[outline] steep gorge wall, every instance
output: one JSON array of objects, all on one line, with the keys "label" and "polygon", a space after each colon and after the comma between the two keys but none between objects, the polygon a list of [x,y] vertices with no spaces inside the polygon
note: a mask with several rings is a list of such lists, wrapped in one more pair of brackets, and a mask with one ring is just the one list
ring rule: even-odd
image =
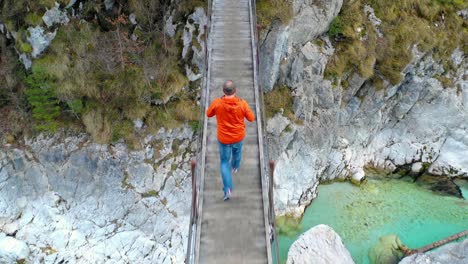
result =
[{"label": "steep gorge wall", "polygon": [[411,167],[418,173],[426,172],[431,174],[468,177],[468,90],[466,53],[459,49],[454,50],[450,59],[454,68],[451,86],[446,88],[437,77],[446,72],[443,65],[428,52],[419,52],[416,46],[411,46],[413,58],[402,72],[403,80],[394,86],[386,81],[385,88],[375,87],[372,81],[355,73],[348,78],[349,85],[345,88],[324,77],[327,64],[336,51],[334,45],[325,34],[330,23],[340,10],[343,3],[339,0],[325,3],[294,1],[294,17],[287,25],[276,23],[264,32],[260,49],[262,60],[261,68],[262,84],[266,91],[270,91],[276,83],[289,86],[294,99],[293,110],[298,122],[279,113],[268,121],[270,157],[278,161],[275,173],[275,199],[277,214],[302,215],[304,209],[316,195],[316,188],[320,181],[350,178],[358,182],[365,177],[365,169],[370,167],[389,172],[395,171],[401,167]]},{"label": "steep gorge wall", "polygon": [[[147,5],[152,4],[168,7],[169,12],[165,18],[164,27],[156,29],[150,26],[160,26],[159,14],[154,14],[145,21],[145,14],[127,13],[125,2],[107,1],[72,1],[58,5],[43,1],[31,4],[36,8],[28,13],[24,5],[13,6],[23,17],[36,17],[37,28],[43,32],[22,40],[25,24],[18,30],[12,26],[15,16],[0,20],[0,81],[0,177],[0,263],[15,263],[20,260],[29,263],[184,263],[190,214],[191,186],[189,161],[196,153],[196,123],[182,111],[187,110],[193,118],[198,119],[199,111],[195,103],[204,62],[204,28],[206,17],[202,1],[144,1]],[[66,102],[75,97],[82,100],[83,111],[74,113],[72,119],[66,118],[58,132],[32,133],[28,125],[36,121],[24,92],[33,86],[25,81],[25,76],[33,76],[36,65],[47,67],[47,73],[60,79],[54,79],[54,89],[61,91],[71,88],[70,97],[61,97],[62,117],[72,113]],[[111,103],[105,103],[106,120],[92,120],[91,125],[107,124],[97,130],[107,132],[109,144],[97,144],[95,134],[85,134],[81,123],[97,104],[80,92],[80,83],[88,81],[90,85],[116,94],[136,88],[128,85],[135,76],[134,82],[145,84],[137,98],[124,96],[119,101],[127,107],[121,108]],[[135,61],[123,66],[127,69],[136,69],[138,74],[129,79],[121,78],[122,86],[107,81],[124,76],[112,62],[121,50]],[[93,58],[95,50],[112,48],[117,33],[127,37],[121,48]],[[111,62],[111,70],[100,80],[93,79],[95,71],[82,65],[95,66],[100,70],[103,62]],[[114,11],[124,18],[124,23],[120,29],[113,28],[113,24],[101,25],[100,22],[117,20]],[[50,29],[47,21],[62,18]],[[3,9],[13,4],[14,0],[0,3]],[[166,84],[166,93],[161,95],[159,84]],[[53,12],[45,11],[43,5],[51,4]],[[169,81],[160,80],[165,73],[170,74]],[[146,44],[133,51],[134,45],[140,46],[146,40]],[[87,11],[97,16],[86,17]],[[148,11],[144,7],[136,10],[143,12]],[[131,1],[134,6],[143,1]],[[56,52],[64,47],[66,53]],[[122,114],[126,108],[131,115]],[[44,34],[51,38],[44,42]],[[167,44],[166,51],[161,47]]]}]

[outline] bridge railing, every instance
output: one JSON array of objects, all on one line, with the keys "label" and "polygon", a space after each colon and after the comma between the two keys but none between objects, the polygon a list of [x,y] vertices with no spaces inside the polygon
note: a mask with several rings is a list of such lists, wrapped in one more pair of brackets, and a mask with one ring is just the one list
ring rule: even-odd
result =
[{"label": "bridge railing", "polygon": [[265,183],[264,188],[267,188],[263,191],[268,193],[268,220],[270,229],[269,231],[270,237],[269,237],[271,248],[272,263],[279,263],[279,252],[278,239],[276,231],[273,189],[273,185],[274,167],[275,165],[273,161],[269,160],[267,132],[266,129],[266,120],[263,89],[258,79],[260,65],[259,52],[259,27],[256,14],[256,0],[251,0],[250,3],[252,18],[252,22],[254,58],[254,62],[256,65],[254,74],[255,82],[256,96],[258,99],[256,103],[259,109],[257,120],[259,124],[259,137],[261,137],[259,144],[262,144],[263,152],[261,166],[263,180]]},{"label": "bridge railing", "polygon": [[210,62],[209,55],[210,57],[209,47],[210,49],[209,37],[211,32],[212,0],[207,0],[207,23],[204,28],[205,30],[205,43],[204,47],[205,61],[205,66],[203,70],[203,85],[204,89],[201,89],[200,108],[200,124],[198,127],[198,151],[196,156],[196,160],[191,160],[192,192],[192,199],[187,250],[185,263],[197,263],[197,237],[199,233],[197,229],[199,217],[199,212],[198,208],[200,201],[201,194],[203,190],[203,181],[205,162],[206,145],[207,119],[205,113],[207,109],[209,101],[209,89],[210,81],[209,66]]}]

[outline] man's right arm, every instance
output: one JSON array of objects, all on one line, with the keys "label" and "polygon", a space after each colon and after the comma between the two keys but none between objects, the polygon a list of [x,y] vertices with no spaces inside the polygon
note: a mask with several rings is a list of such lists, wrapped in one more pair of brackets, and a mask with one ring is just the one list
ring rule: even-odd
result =
[{"label": "man's right arm", "polygon": [[216,112],[215,109],[216,111],[217,100],[215,99],[208,108],[206,112],[207,117],[211,117],[215,116]]}]

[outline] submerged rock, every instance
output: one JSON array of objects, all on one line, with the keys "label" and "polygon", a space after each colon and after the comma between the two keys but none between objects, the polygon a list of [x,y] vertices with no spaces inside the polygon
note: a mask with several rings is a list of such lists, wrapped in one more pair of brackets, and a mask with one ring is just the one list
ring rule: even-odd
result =
[{"label": "submerged rock", "polygon": [[369,254],[369,259],[372,264],[396,264],[403,258],[404,254],[401,250],[404,246],[398,236],[394,235],[388,235],[386,236],[380,237],[378,242],[374,247],[370,249]]},{"label": "submerged rock", "polygon": [[294,242],[289,250],[288,255],[287,264],[327,264],[331,263],[336,264],[354,264],[354,263],[349,252],[345,247],[339,235],[331,228],[325,225],[317,225],[300,236],[299,239]]}]

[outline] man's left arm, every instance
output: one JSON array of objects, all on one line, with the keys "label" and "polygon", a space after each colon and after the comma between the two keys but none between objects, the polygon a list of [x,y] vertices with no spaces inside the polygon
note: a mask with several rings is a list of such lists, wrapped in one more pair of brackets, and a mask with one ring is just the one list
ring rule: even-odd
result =
[{"label": "man's left arm", "polygon": [[251,109],[250,108],[249,104],[244,100],[243,99],[244,105],[244,115],[247,120],[251,122],[253,122],[255,120],[255,116]]}]

